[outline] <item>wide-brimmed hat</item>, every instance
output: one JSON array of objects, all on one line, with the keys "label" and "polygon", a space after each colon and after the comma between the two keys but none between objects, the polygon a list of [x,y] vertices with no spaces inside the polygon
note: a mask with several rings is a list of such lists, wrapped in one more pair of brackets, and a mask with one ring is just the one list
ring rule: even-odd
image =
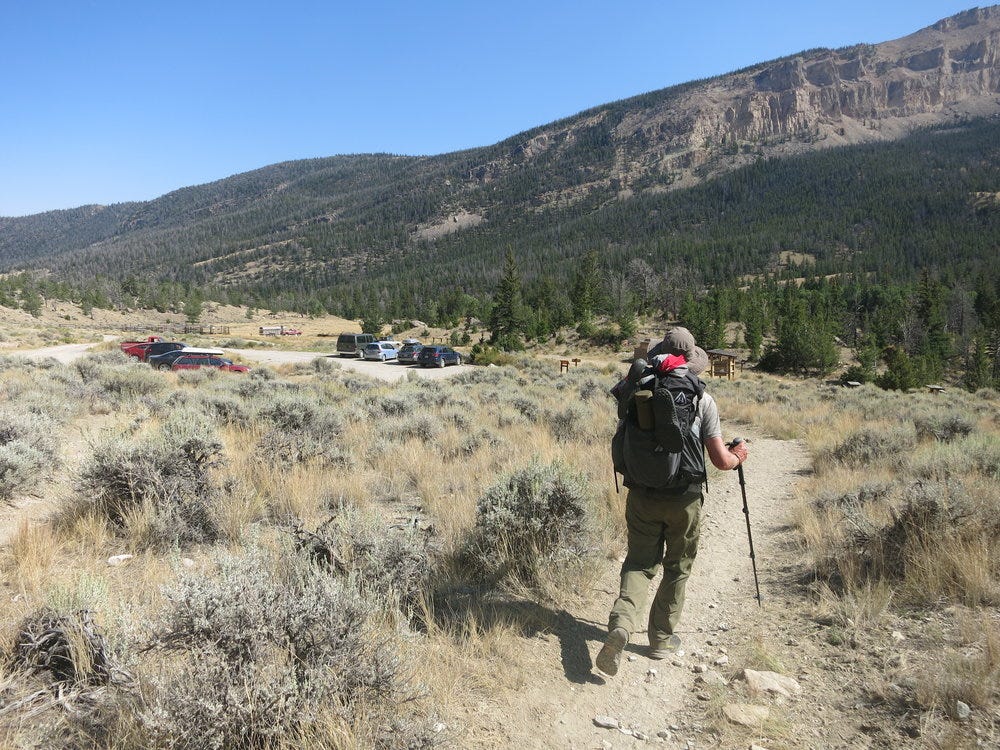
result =
[{"label": "wide-brimmed hat", "polygon": [[687,361],[689,370],[697,376],[707,368],[709,361],[706,352],[696,345],[695,339],[688,329],[678,326],[667,330],[663,339],[658,346],[660,353],[683,355]]}]

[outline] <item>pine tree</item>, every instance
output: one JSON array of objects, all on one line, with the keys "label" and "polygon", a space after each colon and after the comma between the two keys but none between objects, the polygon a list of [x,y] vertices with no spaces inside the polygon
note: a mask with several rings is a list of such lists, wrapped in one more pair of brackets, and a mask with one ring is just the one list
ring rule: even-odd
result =
[{"label": "pine tree", "polygon": [[196,292],[192,292],[185,301],[183,310],[186,320],[190,323],[197,323],[202,314],[203,310],[203,303],[200,295]]},{"label": "pine tree", "polygon": [[984,387],[990,387],[993,383],[988,348],[985,336],[981,333],[975,337],[966,367],[963,383],[968,390],[973,392]]},{"label": "pine tree", "polygon": [[760,363],[765,370],[825,374],[835,367],[838,361],[838,356],[832,333],[825,322],[810,314],[802,297],[788,295],[785,301],[786,309],[778,324],[777,339]]},{"label": "pine tree", "polygon": [[509,351],[523,349],[523,337],[526,327],[526,317],[522,297],[522,280],[512,252],[508,251],[505,261],[504,272],[494,296],[494,303],[490,318],[491,342],[500,348]]},{"label": "pine tree", "polygon": [[586,254],[574,278],[572,289],[571,300],[575,322],[589,324],[598,306],[600,294],[600,278],[597,253],[592,250]]}]

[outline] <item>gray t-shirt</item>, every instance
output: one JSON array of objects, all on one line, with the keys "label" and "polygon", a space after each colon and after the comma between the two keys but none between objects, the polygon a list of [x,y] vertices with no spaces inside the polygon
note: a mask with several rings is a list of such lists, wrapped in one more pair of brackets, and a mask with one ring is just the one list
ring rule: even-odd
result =
[{"label": "gray t-shirt", "polygon": [[697,413],[692,425],[692,431],[703,442],[710,438],[723,436],[717,404],[709,393],[704,392],[698,404]]}]

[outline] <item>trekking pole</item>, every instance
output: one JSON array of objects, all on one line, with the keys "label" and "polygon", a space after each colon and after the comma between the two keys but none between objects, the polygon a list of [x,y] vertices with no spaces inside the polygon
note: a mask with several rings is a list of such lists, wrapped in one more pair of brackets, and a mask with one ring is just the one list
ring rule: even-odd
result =
[{"label": "trekking pole", "polygon": [[[741,461],[737,468],[743,503],[743,512],[745,517],[748,539],[756,592],[756,597],[759,607],[762,607],[762,603],[756,566],[754,550],[745,485],[745,480],[742,463]],[[729,448],[745,441],[738,437],[733,439],[729,446]]]}]

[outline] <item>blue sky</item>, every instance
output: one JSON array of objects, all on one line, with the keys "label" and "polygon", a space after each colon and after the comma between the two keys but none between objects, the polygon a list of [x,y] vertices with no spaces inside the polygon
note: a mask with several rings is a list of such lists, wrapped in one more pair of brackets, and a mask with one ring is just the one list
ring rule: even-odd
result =
[{"label": "blue sky", "polygon": [[0,217],[92,204],[151,199],[177,188],[206,182],[281,161],[359,152],[434,154],[493,143],[516,133],[602,103],[728,71],[801,50],[896,39],[971,6],[971,1],[883,0],[825,2],[682,2],[678,0],[539,0],[324,1],[280,0],[118,1],[0,0]]}]

